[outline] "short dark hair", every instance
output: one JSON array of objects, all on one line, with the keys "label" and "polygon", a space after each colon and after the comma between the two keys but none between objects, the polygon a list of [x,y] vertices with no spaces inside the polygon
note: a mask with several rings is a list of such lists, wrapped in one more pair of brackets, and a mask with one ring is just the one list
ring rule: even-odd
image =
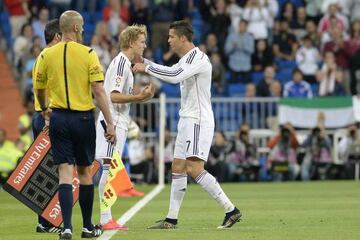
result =
[{"label": "short dark hair", "polygon": [[303,75],[302,71],[298,68],[295,68],[294,70],[293,68],[292,75],[296,75],[294,74],[298,73],[302,75]]},{"label": "short dark hair", "polygon": [[176,21],[170,24],[169,30],[170,29],[174,29],[176,33],[177,36],[179,37],[183,35],[188,39],[188,41],[192,42],[194,32],[193,32],[191,24],[188,21],[184,20],[179,20],[181,21]]},{"label": "short dark hair", "polygon": [[61,34],[59,23],[59,19],[56,18],[56,19],[51,20],[46,24],[44,32],[46,44],[49,44],[54,38],[55,34]]}]

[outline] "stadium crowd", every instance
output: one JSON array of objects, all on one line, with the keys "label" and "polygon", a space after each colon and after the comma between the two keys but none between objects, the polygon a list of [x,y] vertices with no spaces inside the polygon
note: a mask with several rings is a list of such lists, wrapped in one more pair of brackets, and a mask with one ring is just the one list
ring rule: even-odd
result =
[{"label": "stadium crowd", "polygon": [[[22,137],[12,149],[24,151],[31,142],[29,120],[33,110],[33,97],[31,75],[33,65],[37,56],[45,46],[43,31],[47,20],[57,17],[66,9],[77,9],[84,17],[84,42],[97,53],[105,71],[119,51],[118,35],[128,25],[136,23],[147,25],[149,33],[148,47],[144,53],[145,57],[166,65],[171,65],[179,60],[177,56],[168,48],[167,35],[169,24],[174,20],[187,19],[192,23],[195,33],[194,41],[202,51],[209,55],[213,66],[213,96],[228,97],[299,97],[310,98],[314,96],[348,96],[360,93],[360,2],[355,0],[178,0],[37,0],[3,0],[0,4],[1,37],[6,40],[5,46],[28,111],[19,121],[19,127]],[[216,132],[207,168],[221,181],[260,180],[302,179],[351,178],[353,165],[350,147],[355,142],[360,144],[359,130],[356,125],[348,127],[348,137],[341,141],[339,152],[344,163],[340,170],[332,165],[332,142],[320,120],[305,140],[300,144],[296,137],[296,130],[290,125],[281,126],[277,137],[268,141],[269,157],[263,163],[257,152],[257,147],[250,140],[250,124],[241,123],[234,139],[228,139],[222,131]],[[139,173],[144,174],[145,181],[152,182],[155,178],[154,174],[156,150],[147,148],[140,136],[129,141],[129,157],[139,156],[143,159],[133,159],[133,165],[139,165]],[[135,78],[136,87],[140,88],[150,80],[156,84],[158,93],[162,91],[171,93],[176,86],[169,86],[147,75],[137,74]],[[0,157],[9,152],[5,139],[6,133],[1,130],[0,141]],[[173,141],[169,135],[166,149],[168,170]],[[144,154],[135,154],[130,151],[142,151]]]}]

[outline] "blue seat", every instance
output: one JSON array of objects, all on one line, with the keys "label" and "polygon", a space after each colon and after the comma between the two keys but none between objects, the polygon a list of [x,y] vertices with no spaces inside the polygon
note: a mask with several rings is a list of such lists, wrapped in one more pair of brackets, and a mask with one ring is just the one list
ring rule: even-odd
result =
[{"label": "blue seat", "polygon": [[244,84],[239,83],[235,83],[233,84],[229,84],[228,87],[228,93],[230,97],[240,97],[244,96],[245,91],[246,89],[246,85]]},{"label": "blue seat", "polygon": [[160,46],[158,49],[157,47],[154,51],[153,55],[155,62],[160,63],[158,64],[163,64],[163,50]]},{"label": "blue seat", "polygon": [[296,61],[281,60],[277,60],[276,63],[279,69],[279,70],[286,69],[290,69],[292,70],[297,67],[297,65]]},{"label": "blue seat", "polygon": [[252,81],[256,86],[261,80],[263,80],[264,76],[264,73],[262,72],[253,72],[251,73]]},{"label": "blue seat", "polygon": [[311,83],[311,87],[313,95],[314,96],[318,96],[319,84],[317,83],[313,83],[312,85]]},{"label": "blue seat", "polygon": [[284,69],[280,70],[275,76],[275,79],[279,80],[282,84],[288,83],[287,82],[292,80],[292,69]]},{"label": "blue seat", "polygon": [[165,93],[167,97],[180,97],[180,89],[178,83],[177,85],[165,83],[162,83],[161,87],[161,91]]},{"label": "blue seat", "polygon": [[96,23],[102,20],[103,15],[101,11],[96,11],[98,12],[93,13],[92,17],[94,20],[95,25]]}]

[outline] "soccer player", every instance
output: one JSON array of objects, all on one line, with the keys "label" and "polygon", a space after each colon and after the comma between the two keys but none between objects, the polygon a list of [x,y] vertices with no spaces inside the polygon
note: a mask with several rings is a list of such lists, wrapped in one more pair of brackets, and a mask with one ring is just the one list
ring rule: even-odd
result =
[{"label": "soccer player", "polygon": [[[59,179],[59,199],[63,220],[63,229],[60,235],[60,239],[72,239],[72,225],[71,221],[73,201],[72,188],[74,165],[76,165],[80,183],[79,190],[79,202],[83,219],[82,238],[91,238],[100,236],[102,232],[101,227],[92,225],[92,215],[94,192],[94,187],[91,174],[92,163],[95,158],[95,149],[96,133],[93,109],[95,108],[92,97],[93,94],[107,123],[105,137],[110,142],[115,142],[116,138],[112,117],[109,109],[109,105],[103,85],[104,75],[97,55],[92,49],[81,44],[83,29],[83,18],[78,12],[69,10],[60,15],[60,29],[62,33],[62,41],[41,53],[38,59],[35,72],[34,87],[45,121],[50,120],[49,133],[52,149],[54,164],[58,165]],[[48,89],[51,100],[48,106],[46,100],[46,89]],[[51,117],[48,108],[52,109]]]},{"label": "soccer player", "polygon": [[138,63],[134,65],[133,72],[144,72],[170,83],[180,83],[181,97],[181,108],[179,112],[180,118],[178,125],[178,131],[174,151],[174,159],[172,165],[172,178],[169,209],[167,217],[163,220],[148,228],[151,229],[169,229],[176,228],[180,208],[187,186],[187,175],[189,175],[222,206],[225,212],[225,217],[222,224],[217,228],[229,228],[234,224],[240,220],[241,216],[240,212],[229,199],[224,192],[215,178],[204,169],[204,164],[207,160],[214,133],[214,119],[211,102],[211,92],[210,94],[212,66],[207,55],[201,51],[192,43],[193,31],[191,25],[186,21],[178,21],[171,24],[169,30],[169,36],[168,40],[170,47],[180,58],[179,62],[171,67],[168,67],[153,63],[145,59],[144,63]]},{"label": "soccer player", "polygon": [[[46,24],[44,34],[47,47],[55,46],[54,45],[61,41],[61,34],[59,24],[59,19],[53,19]],[[35,94],[34,98],[35,112],[32,118],[32,129],[35,140],[43,129],[45,125],[45,121],[41,114],[41,109],[38,101]],[[38,215],[38,224],[36,228],[36,232],[43,233],[59,233],[62,228],[53,226],[50,222]],[[35,73],[36,61],[33,68],[33,75],[32,77],[33,81],[36,77],[34,73]],[[46,51],[46,47],[45,49],[44,51]]]},{"label": "soccer player", "polygon": [[[146,41],[147,33],[146,26],[142,25],[133,25],[125,28],[121,33],[119,37],[120,41],[120,48],[121,52],[114,58],[110,64],[105,76],[105,82],[104,87],[110,102],[110,108],[116,130],[117,142],[115,147],[121,157],[127,135],[127,131],[130,120],[129,112],[131,103],[137,103],[146,101],[152,98],[154,94],[154,86],[150,84],[144,88],[139,94],[133,94],[133,87],[134,79],[131,67],[131,63],[135,57],[142,56],[146,45]],[[109,172],[110,163],[112,156],[114,145],[107,142],[103,134],[104,131],[100,122],[105,118],[100,114],[97,122],[96,159],[103,164],[103,170],[99,184],[99,196],[101,202]],[[116,229],[125,230],[128,228],[119,224],[112,218],[111,209],[105,211],[101,211],[101,216],[100,221],[104,230],[112,230]]]}]

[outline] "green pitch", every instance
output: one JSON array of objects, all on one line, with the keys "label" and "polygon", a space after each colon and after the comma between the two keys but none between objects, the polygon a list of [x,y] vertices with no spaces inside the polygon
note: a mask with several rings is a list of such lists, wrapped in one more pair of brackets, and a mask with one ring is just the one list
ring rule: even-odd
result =
[{"label": "green pitch", "polygon": [[[127,223],[130,229],[128,232],[118,232],[112,239],[127,240],[162,239],[166,240],[181,239],[195,240],[199,239],[210,240],[250,239],[269,240],[313,240],[360,240],[360,184],[353,181],[334,182],[255,183],[223,184],[223,188],[243,213],[243,220],[230,229],[220,230],[215,229],[222,221],[224,215],[221,208],[198,186],[194,184],[189,185],[180,214],[179,229],[175,230],[149,230],[145,229],[155,221],[165,217],[168,208],[169,188],[167,187]],[[57,239],[56,235],[35,233],[36,219],[35,215],[6,192],[2,191],[0,195],[0,239],[23,240]],[[139,198],[119,198],[113,209],[113,215],[117,218],[135,203]],[[73,239],[80,239],[81,225],[81,218],[79,206],[75,206],[73,218],[74,232]],[[94,221],[99,221],[98,201],[95,201]],[[149,192],[153,186],[143,186],[138,189]]]}]

